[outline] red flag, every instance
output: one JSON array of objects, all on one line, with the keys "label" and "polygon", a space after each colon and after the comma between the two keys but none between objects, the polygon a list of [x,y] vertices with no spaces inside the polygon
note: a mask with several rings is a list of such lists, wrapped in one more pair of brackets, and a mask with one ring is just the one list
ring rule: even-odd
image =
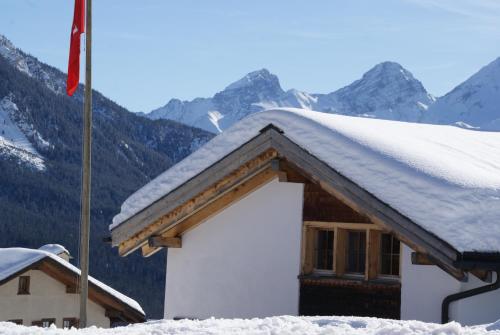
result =
[{"label": "red flag", "polygon": [[70,48],[68,68],[67,85],[66,91],[69,96],[73,95],[77,88],[79,83],[80,57],[80,36],[85,30],[85,0],[75,0],[75,5],[73,21],[71,33]]}]

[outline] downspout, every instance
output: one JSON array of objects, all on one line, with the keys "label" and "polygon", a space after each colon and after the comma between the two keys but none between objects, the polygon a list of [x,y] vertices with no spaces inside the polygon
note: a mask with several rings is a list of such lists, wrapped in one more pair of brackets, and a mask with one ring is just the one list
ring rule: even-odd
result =
[{"label": "downspout", "polygon": [[495,270],[496,275],[496,279],[494,283],[482,286],[465,291],[452,294],[444,298],[442,305],[442,311],[441,320],[442,324],[449,323],[449,307],[452,302],[470,297],[484,293],[496,290],[500,288],[500,270]]}]

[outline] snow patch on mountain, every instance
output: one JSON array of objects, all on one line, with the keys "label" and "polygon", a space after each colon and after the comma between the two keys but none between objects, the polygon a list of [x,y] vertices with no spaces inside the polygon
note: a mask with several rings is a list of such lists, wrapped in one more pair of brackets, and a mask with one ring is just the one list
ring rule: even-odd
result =
[{"label": "snow patch on mountain", "polygon": [[222,129],[220,128],[219,121],[224,118],[224,115],[217,111],[208,111],[209,120],[216,128],[219,132],[222,132]]},{"label": "snow patch on mountain", "polygon": [[28,123],[22,118],[18,106],[12,101],[13,97],[9,95],[0,100],[0,156],[17,158],[21,162],[31,166],[39,170],[44,170],[45,167],[43,158],[32,144],[28,138],[32,138],[39,147],[44,148],[50,148],[50,143],[44,140],[38,132],[34,129],[32,125]]}]

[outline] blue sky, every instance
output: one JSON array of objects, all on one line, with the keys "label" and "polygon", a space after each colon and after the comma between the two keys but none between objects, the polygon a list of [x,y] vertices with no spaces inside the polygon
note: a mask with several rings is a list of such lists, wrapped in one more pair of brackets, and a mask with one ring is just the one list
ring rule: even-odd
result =
[{"label": "blue sky", "polygon": [[[239,1],[233,0],[133,0],[94,0],[93,86],[105,95],[133,111],[147,111],[163,105],[171,98],[191,99],[200,96],[211,96],[248,72],[265,67],[278,76],[284,89],[294,88],[313,93],[327,93],[350,83],[374,65],[386,60],[399,62],[421,80],[430,93],[439,96],[450,90],[486,64],[500,56],[500,0],[382,0],[348,1],[326,0],[322,1],[266,0]],[[0,7],[0,31],[23,50],[60,69],[66,71],[73,0],[2,0]]]}]

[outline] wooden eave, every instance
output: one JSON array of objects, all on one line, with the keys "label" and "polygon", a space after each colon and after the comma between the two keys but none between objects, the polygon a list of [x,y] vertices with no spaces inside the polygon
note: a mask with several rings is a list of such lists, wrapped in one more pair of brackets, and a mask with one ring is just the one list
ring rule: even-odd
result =
[{"label": "wooden eave", "polygon": [[[325,163],[286,137],[281,130],[271,124],[263,129],[258,135],[162,198],[114,228],[111,232],[113,246],[118,246],[120,255],[125,256],[143,246],[143,254],[147,256],[155,252],[159,248],[148,246],[148,239],[152,236],[160,236],[194,215],[210,203],[269,167],[277,173],[285,173],[290,182],[299,171],[300,176],[320,185],[323,189],[342,201],[356,211],[365,215],[373,222],[392,232],[402,241],[417,251],[429,255],[438,262],[441,267],[456,278],[461,279],[465,277],[464,273],[453,264],[461,255],[449,244],[430,232],[426,230],[335,170]],[[178,237],[183,232],[178,230],[177,235],[171,233],[170,237]]]},{"label": "wooden eave", "polygon": [[[121,317],[121,319],[131,323],[138,323],[147,321],[144,315],[130,306],[109,293],[100,287],[89,281],[89,299],[101,306],[106,310],[106,313],[111,312],[114,314],[118,313]],[[0,286],[6,283],[20,275],[30,270],[38,270],[43,272],[58,281],[66,285],[66,287],[74,289],[75,293],[79,280],[79,275],[69,269],[63,265],[47,256],[35,262],[0,281]]]}]

